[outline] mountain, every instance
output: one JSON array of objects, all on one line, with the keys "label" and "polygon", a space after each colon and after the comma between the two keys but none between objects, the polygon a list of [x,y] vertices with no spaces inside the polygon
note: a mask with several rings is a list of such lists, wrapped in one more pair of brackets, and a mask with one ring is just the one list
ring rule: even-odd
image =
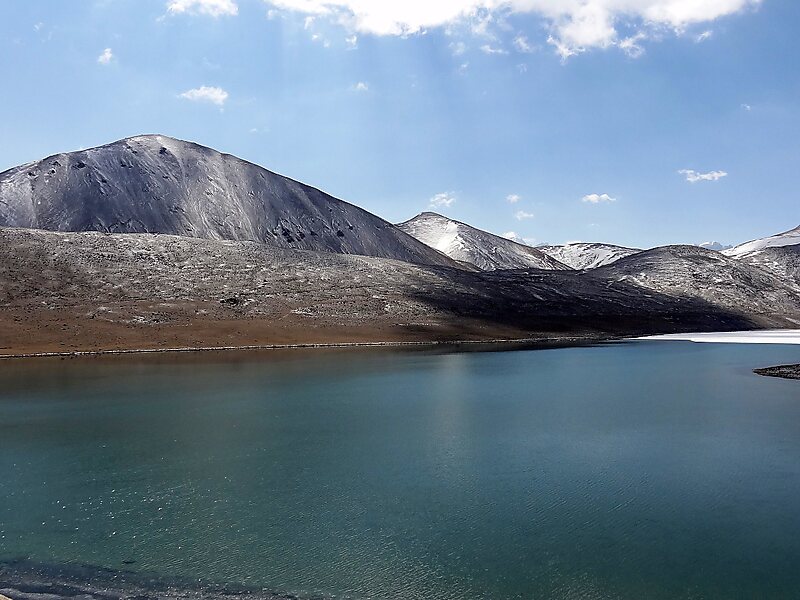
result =
[{"label": "mountain", "polygon": [[60,154],[0,173],[0,226],[76,232],[93,231],[112,233],[158,233],[209,239],[258,242],[277,247],[392,258],[420,264],[455,266],[454,262],[369,212],[330,196],[317,189],[279,175],[248,162],[193,143],[157,135],[135,137],[83,151]]},{"label": "mountain", "polygon": [[699,247],[710,250],[718,251],[722,251],[727,250],[732,248],[732,245],[725,245],[719,242],[715,241],[711,241],[709,242],[705,242],[698,244]]},{"label": "mountain", "polygon": [[787,282],[771,273],[743,261],[728,257],[719,252],[686,245],[682,246],[666,246],[644,251],[621,259],[609,265],[590,272],[609,281],[610,285],[633,284],[641,288],[676,298],[694,298],[739,314],[764,315],[780,319],[788,317],[787,322],[791,323],[798,317],[797,308],[800,304],[800,289],[792,282]]},{"label": "mountain", "polygon": [[757,252],[745,255],[738,260],[766,271],[776,276],[789,286],[793,284],[800,288],[800,245],[791,245],[780,247],[767,247]]},{"label": "mountain", "polygon": [[725,255],[736,258],[746,257],[762,251],[767,248],[793,246],[800,244],[800,227],[769,237],[753,240],[737,246],[731,249],[723,251]]},{"label": "mountain", "polygon": [[[643,270],[658,282],[661,259],[676,267],[671,251],[650,255],[655,266],[649,267],[635,255],[594,271],[534,270],[475,271],[419,265],[390,259],[279,248],[262,244],[143,234],[64,233],[0,227],[0,353],[146,348],[151,349],[354,342],[481,340],[518,338],[569,341],[658,333],[750,329],[761,326],[785,326],[791,317],[800,317],[800,299],[765,274],[750,285],[732,288],[736,295],[721,305],[712,292],[706,299],[691,294],[706,282],[685,286],[686,294],[676,294],[674,285],[664,284],[658,292],[649,280],[635,280]],[[758,300],[765,291],[784,294],[782,301],[766,294],[762,302],[748,306],[746,299]],[[675,279],[706,275],[701,267]],[[728,268],[737,262],[721,257],[720,264]],[[604,272],[634,259],[625,269]]]},{"label": "mountain", "polygon": [[631,248],[599,243],[584,243],[578,242],[561,245],[538,246],[537,249],[566,265],[577,270],[592,269],[612,263],[622,258],[640,252],[640,250]]},{"label": "mountain", "polygon": [[424,212],[407,221],[396,226],[420,241],[457,261],[475,266],[484,271],[507,269],[522,269],[531,268],[551,270],[568,270],[568,267],[539,250],[487,232],[432,212]]}]

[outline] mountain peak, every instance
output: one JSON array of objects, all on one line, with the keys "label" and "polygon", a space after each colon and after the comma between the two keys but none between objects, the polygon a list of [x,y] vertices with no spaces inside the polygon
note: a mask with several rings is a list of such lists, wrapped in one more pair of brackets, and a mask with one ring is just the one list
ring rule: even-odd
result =
[{"label": "mountain peak", "polygon": [[570,270],[566,266],[535,248],[498,236],[428,210],[405,222],[398,225],[400,229],[431,247],[460,262],[472,264],[482,270],[521,269]]},{"label": "mountain peak", "polygon": [[312,187],[274,173],[246,161],[206,147],[159,134],[138,135],[87,150],[60,154],[0,173],[0,226],[61,231],[100,231],[112,233],[159,233],[216,240],[251,241],[284,248],[391,258],[414,263],[456,267],[456,263],[374,215]]}]

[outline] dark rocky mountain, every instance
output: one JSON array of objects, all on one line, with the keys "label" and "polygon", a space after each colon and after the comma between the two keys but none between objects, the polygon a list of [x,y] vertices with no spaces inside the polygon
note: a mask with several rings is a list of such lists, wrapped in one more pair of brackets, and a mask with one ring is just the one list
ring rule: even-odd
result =
[{"label": "dark rocky mountain", "polygon": [[158,233],[209,239],[259,242],[275,247],[391,258],[421,264],[454,265],[453,261],[372,214],[314,188],[282,176],[245,161],[196,144],[156,135],[135,137],[83,151],[60,154],[0,173],[0,226],[31,228],[55,231],[125,233]]},{"label": "dark rocky mountain", "polygon": [[774,275],[786,284],[800,287],[800,245],[789,245],[780,247],[768,247],[740,258],[740,262],[762,269]]},{"label": "dark rocky mountain", "polygon": [[533,268],[551,270],[568,270],[568,267],[538,249],[501,237],[433,212],[424,212],[397,226],[402,230],[420,241],[459,262],[473,265],[481,270],[516,269]]}]

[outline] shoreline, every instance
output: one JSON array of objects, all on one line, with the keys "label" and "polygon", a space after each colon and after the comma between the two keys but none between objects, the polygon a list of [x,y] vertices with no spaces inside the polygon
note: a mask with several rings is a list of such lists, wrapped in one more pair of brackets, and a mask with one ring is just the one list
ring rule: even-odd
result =
[{"label": "shoreline", "polygon": [[150,348],[108,349],[65,351],[32,352],[0,354],[0,361],[8,361],[37,358],[66,358],[135,355],[208,353],[222,352],[278,350],[322,349],[423,347],[462,346],[497,345],[521,345],[533,347],[564,347],[595,344],[630,339],[610,336],[566,336],[564,337],[476,339],[454,340],[432,340],[402,341],[290,343],[280,344],[180,347]]}]

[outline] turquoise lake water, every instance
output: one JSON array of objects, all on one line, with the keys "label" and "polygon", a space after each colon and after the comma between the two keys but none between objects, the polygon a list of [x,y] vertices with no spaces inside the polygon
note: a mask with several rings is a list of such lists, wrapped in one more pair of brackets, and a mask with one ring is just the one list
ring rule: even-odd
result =
[{"label": "turquoise lake water", "polygon": [[49,564],[77,564],[247,585],[305,596],[392,599],[798,598],[800,589],[800,382],[758,377],[750,371],[756,367],[800,362],[800,347],[659,342],[635,342],[583,348],[495,352],[347,350],[0,362],[0,561],[18,558]]}]

